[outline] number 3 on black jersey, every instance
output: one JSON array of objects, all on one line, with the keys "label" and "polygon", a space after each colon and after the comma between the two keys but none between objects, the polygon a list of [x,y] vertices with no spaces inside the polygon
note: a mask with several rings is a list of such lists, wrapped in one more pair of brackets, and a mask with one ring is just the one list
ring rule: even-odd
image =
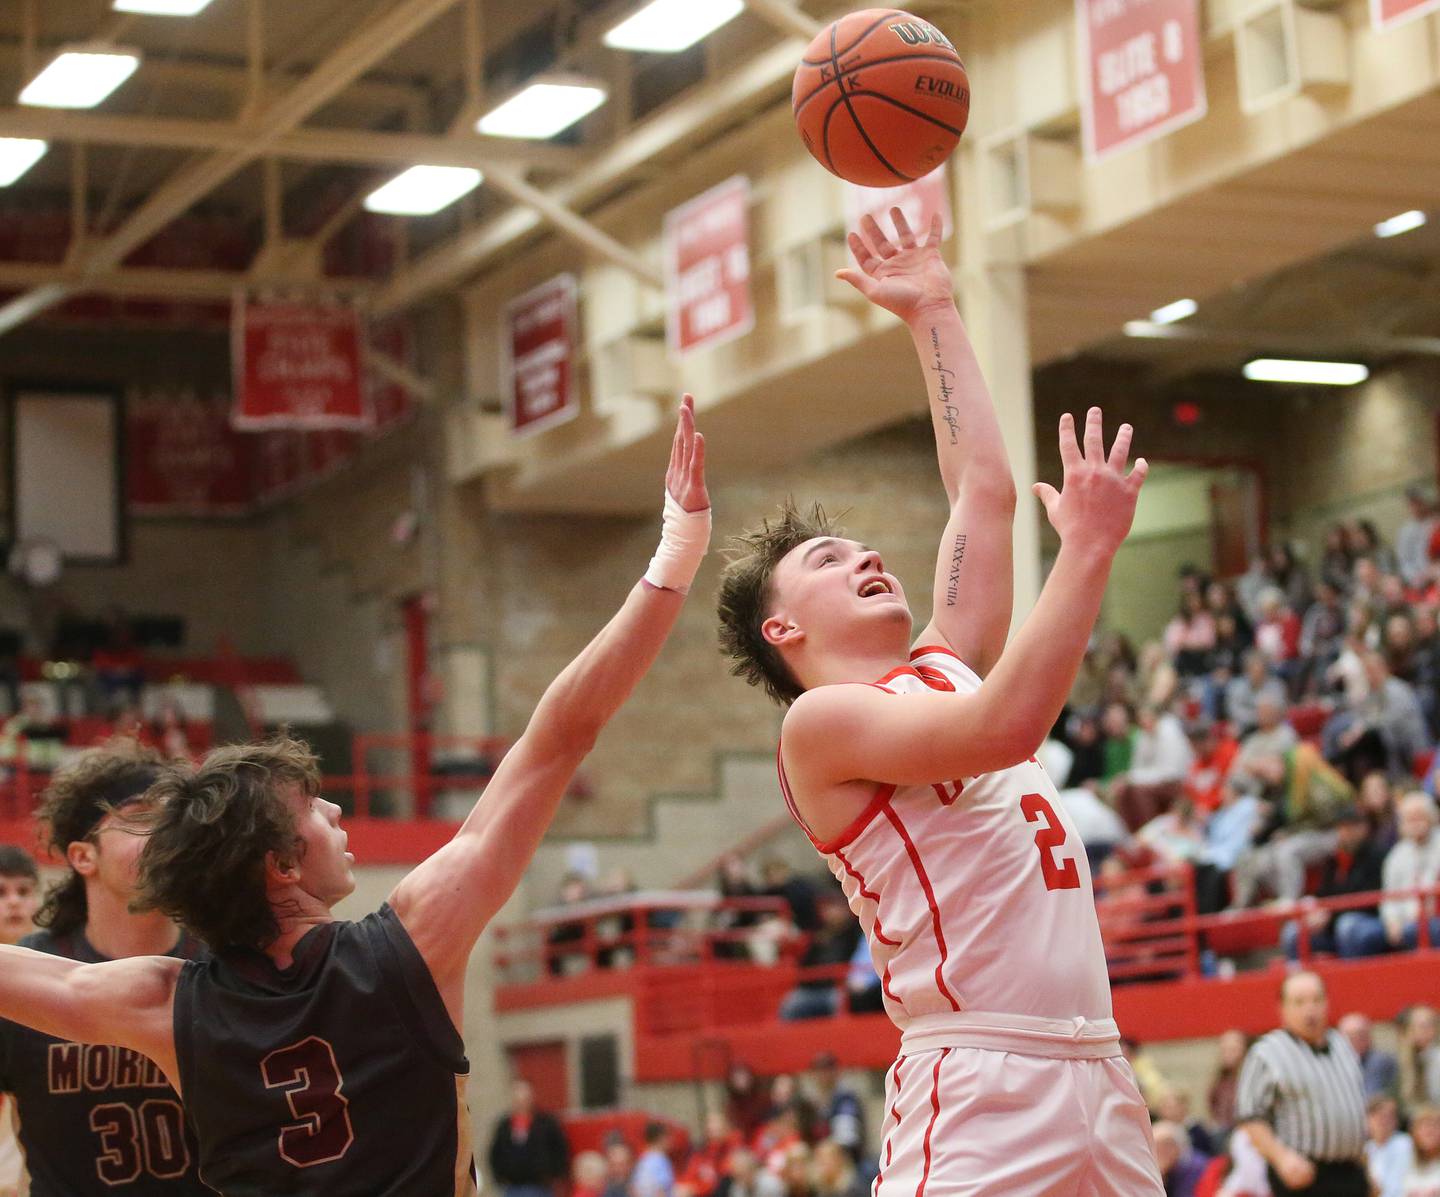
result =
[{"label": "number 3 on black jersey", "polygon": [[343,1082],[331,1043],[311,1035],[297,1043],[270,1053],[260,1064],[266,1089],[284,1088],[292,1115],[300,1121],[282,1127],[278,1139],[279,1153],[284,1160],[299,1169],[341,1160],[355,1140],[347,1100],[342,1094]]}]

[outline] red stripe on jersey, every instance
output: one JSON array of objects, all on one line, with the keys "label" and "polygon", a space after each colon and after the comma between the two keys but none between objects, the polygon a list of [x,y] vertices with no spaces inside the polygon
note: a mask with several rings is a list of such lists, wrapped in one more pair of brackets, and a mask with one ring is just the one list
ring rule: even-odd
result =
[{"label": "red stripe on jersey", "polygon": [[[863,877],[843,854],[843,850],[837,850],[835,854],[846,871],[857,883],[861,897],[875,903],[874,928],[875,937],[883,944],[892,947],[899,947],[900,943],[887,937],[884,932],[879,913],[879,895],[868,889]],[[905,1005],[890,988],[891,976],[889,964],[887,960],[882,967],[881,981],[883,994],[903,1010]]]},{"label": "red stripe on jersey", "polygon": [[932,1158],[931,1139],[938,1117],[940,1109],[938,1086],[941,1065],[952,1049],[945,1047],[935,1065],[932,1080],[932,1114],[923,1140],[924,1170],[916,1192],[916,1197],[923,1197],[931,1168]]},{"label": "red stripe on jersey", "polygon": [[813,832],[799,811],[788,782],[783,763],[781,748],[777,746],[777,769],[783,797],[792,816],[810,840],[817,851],[824,855],[833,855],[851,844],[873,820],[878,813],[887,806],[897,789],[896,785],[878,785],[874,796],[865,809],[835,839],[822,842]]},{"label": "red stripe on jersey", "polygon": [[940,914],[932,886],[917,850],[903,822],[892,808],[886,807],[886,816],[901,839],[926,897],[932,917],[932,923],[940,957],[935,971],[936,983],[941,993],[950,1003],[954,1011],[959,1012],[962,1008],[945,983],[943,970],[948,958],[948,951],[944,937]]},{"label": "red stripe on jersey", "polygon": [[946,646],[930,645],[926,646],[918,646],[911,651],[909,660],[913,661],[922,656],[937,653],[949,656],[964,664],[963,659],[952,649]]},{"label": "red stripe on jersey", "polygon": [[877,681],[869,684],[873,686],[883,687],[896,678],[902,676],[920,676],[913,666],[906,664],[896,668]]},{"label": "red stripe on jersey", "polygon": [[783,761],[783,741],[777,744],[777,770],[782,796],[792,817],[817,849],[823,851],[820,847],[820,843],[800,813],[792,795],[785,772]]},{"label": "red stripe on jersey", "polygon": [[895,1096],[889,1112],[894,1122],[885,1138],[885,1150],[884,1157],[879,1167],[872,1192],[872,1197],[878,1197],[884,1174],[884,1170],[890,1165],[892,1158],[893,1142],[892,1138],[895,1130],[900,1126],[901,1117],[898,1108],[901,1084],[901,1069],[906,1059],[903,1055],[898,1057],[893,1067],[893,1082],[895,1089]]}]

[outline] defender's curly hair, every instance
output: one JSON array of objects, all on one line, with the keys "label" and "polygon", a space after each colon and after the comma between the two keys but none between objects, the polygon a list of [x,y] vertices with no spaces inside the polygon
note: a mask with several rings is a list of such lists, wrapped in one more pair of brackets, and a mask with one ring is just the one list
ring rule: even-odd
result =
[{"label": "defender's curly hair", "polygon": [[152,829],[139,861],[139,884],[134,909],[161,911],[215,951],[238,947],[263,949],[279,936],[279,922],[265,890],[265,861],[271,852],[283,867],[295,864],[303,852],[294,811],[281,791],[293,784],[312,797],[320,792],[318,762],[307,744],[284,736],[264,743],[221,747],[210,752],[198,766],[178,765],[166,769],[151,791],[157,803]]},{"label": "defender's curly hair", "polygon": [[[164,761],[160,754],[132,740],[118,739],[80,754],[75,761],[58,771],[44,795],[39,811],[47,850],[63,860],[71,844],[91,839],[103,818],[146,792],[160,775]],[[66,935],[83,927],[89,917],[84,877],[72,870],[49,888],[34,922],[57,935]]]},{"label": "defender's curly hair", "polygon": [[773,700],[788,707],[804,692],[774,646],[764,639],[761,629],[772,602],[771,580],[777,564],[797,546],[817,537],[838,536],[844,534],[818,502],[802,512],[789,497],[776,517],[765,519],[760,525],[733,538],[729,558],[721,577],[717,603],[720,622],[719,637],[722,653],[731,660],[731,672],[752,685],[762,686]]}]

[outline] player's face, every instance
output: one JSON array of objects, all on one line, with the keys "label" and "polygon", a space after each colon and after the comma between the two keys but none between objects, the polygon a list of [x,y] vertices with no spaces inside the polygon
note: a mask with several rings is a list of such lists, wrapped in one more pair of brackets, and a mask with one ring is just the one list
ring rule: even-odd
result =
[{"label": "player's face", "polygon": [[875,627],[894,631],[898,640],[908,642],[912,618],[900,581],[886,571],[879,553],[851,540],[817,537],[796,547],[779,562],[772,576],[772,615],[803,630],[810,643],[825,648],[846,646],[855,636]]},{"label": "player's face", "polygon": [[38,886],[32,878],[20,876],[0,876],[0,943],[12,945],[33,930],[33,918],[39,906]]},{"label": "player's face", "polygon": [[148,802],[131,802],[120,809],[107,814],[97,826],[91,838],[96,850],[93,860],[95,880],[107,891],[127,901],[135,893],[139,858],[145,845],[148,826],[146,818],[152,808]]},{"label": "player's face", "polygon": [[289,797],[296,810],[297,831],[305,849],[299,865],[299,885],[307,893],[329,906],[349,895],[355,888],[353,869],[355,858],[347,849],[348,835],[340,825],[341,810],[337,805],[319,796],[306,795],[298,785],[293,787]]}]

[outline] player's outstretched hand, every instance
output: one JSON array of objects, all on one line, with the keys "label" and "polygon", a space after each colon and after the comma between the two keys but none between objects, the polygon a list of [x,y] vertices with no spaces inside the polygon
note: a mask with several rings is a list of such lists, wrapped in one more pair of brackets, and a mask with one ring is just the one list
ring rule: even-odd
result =
[{"label": "player's outstretched hand", "polygon": [[684,510],[692,512],[704,510],[710,506],[704,471],[705,457],[705,437],[695,429],[694,397],[686,393],[682,399],[666,479],[666,489]]},{"label": "player's outstretched hand", "polygon": [[1074,417],[1067,412],[1060,418],[1059,445],[1064,471],[1061,492],[1046,483],[1035,483],[1034,492],[1044,505],[1049,519],[1063,541],[1072,539],[1113,553],[1124,540],[1132,524],[1138,496],[1149,467],[1144,458],[1139,458],[1127,475],[1126,469],[1133,431],[1129,424],[1122,424],[1107,458],[1105,454],[1101,410],[1095,406],[1088,410],[1083,447],[1077,444]]},{"label": "player's outstretched hand", "polygon": [[890,210],[895,229],[895,240],[889,239],[874,217],[867,215],[862,219],[860,232],[850,232],[848,242],[859,269],[848,268],[836,271],[836,277],[852,285],[871,302],[890,311],[907,322],[936,307],[953,306],[953,284],[950,272],[941,255],[942,225],[940,216],[935,214],[923,242],[918,241],[901,210],[897,207]]}]

